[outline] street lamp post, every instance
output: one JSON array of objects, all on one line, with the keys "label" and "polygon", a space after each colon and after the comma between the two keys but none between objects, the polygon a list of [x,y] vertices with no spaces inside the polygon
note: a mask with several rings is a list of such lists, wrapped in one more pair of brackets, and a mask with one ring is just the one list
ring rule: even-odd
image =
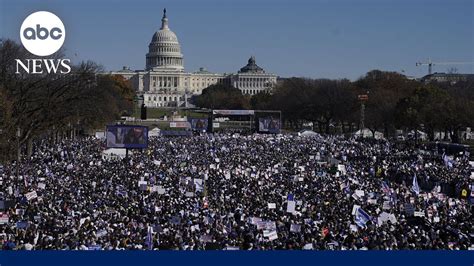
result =
[{"label": "street lamp post", "polygon": [[133,114],[132,116],[136,119],[140,119],[141,117],[141,108],[143,103],[144,105],[144,96],[142,95],[136,95],[133,99],[134,105],[133,110]]},{"label": "street lamp post", "polygon": [[133,99],[133,115],[132,115],[135,119],[139,116],[138,105],[138,101],[139,99],[137,95],[135,95],[135,97]]}]

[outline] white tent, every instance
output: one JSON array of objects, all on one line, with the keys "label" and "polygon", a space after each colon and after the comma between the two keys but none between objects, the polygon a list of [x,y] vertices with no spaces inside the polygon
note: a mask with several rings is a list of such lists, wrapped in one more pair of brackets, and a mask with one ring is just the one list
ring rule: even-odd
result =
[{"label": "white tent", "polygon": [[304,130],[302,131],[301,131],[297,134],[300,136],[308,137],[309,136],[319,136],[319,134],[311,130]]},{"label": "white tent", "polygon": [[[422,140],[423,140],[423,141],[428,139],[428,137],[427,133],[423,132],[419,130],[417,130],[417,139]],[[415,131],[413,130],[408,133],[408,137],[411,139],[414,139],[415,137]]]},{"label": "white tent", "polygon": [[[371,130],[367,129],[369,128],[364,128],[363,130],[359,130],[354,133],[355,138],[356,137],[369,138],[373,138],[374,136],[374,135]],[[383,139],[384,137],[382,132],[376,131],[375,134],[375,139]]]},{"label": "white tent", "polygon": [[125,158],[126,154],[126,149],[124,149],[111,148],[104,150],[102,153],[102,158],[106,160],[114,160],[121,159]]},{"label": "white tent", "polygon": [[95,134],[95,138],[103,140],[105,139],[105,132],[103,131],[96,131]]},{"label": "white tent", "polygon": [[157,127],[153,128],[153,129],[149,131],[148,136],[151,137],[156,137],[160,135],[161,130],[158,128]]}]

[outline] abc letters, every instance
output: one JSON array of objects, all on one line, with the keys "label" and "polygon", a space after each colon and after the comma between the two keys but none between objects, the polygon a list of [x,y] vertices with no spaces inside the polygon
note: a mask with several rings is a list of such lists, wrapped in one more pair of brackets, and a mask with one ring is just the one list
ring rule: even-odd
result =
[{"label": "abc letters", "polygon": [[23,33],[23,35],[26,39],[31,40],[36,40],[36,38],[43,40],[47,39],[49,37],[55,40],[59,40],[62,36],[62,30],[56,27],[52,28],[49,32],[47,28],[40,27],[40,23],[36,25],[36,30],[30,27],[26,28]]}]

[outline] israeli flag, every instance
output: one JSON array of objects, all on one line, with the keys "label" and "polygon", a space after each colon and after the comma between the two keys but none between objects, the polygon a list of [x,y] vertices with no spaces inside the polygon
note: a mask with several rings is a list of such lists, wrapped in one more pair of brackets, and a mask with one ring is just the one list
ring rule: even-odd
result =
[{"label": "israeli flag", "polygon": [[359,227],[363,228],[365,227],[367,222],[371,220],[370,214],[369,216],[362,208],[358,208],[355,214],[355,222]]},{"label": "israeli flag", "polygon": [[148,226],[147,234],[147,238],[146,243],[147,241],[148,250],[152,250],[153,248],[153,235],[152,237],[153,230],[151,226]]},{"label": "israeli flag", "polygon": [[418,184],[416,174],[415,174],[413,178],[413,183],[412,188],[413,192],[414,192],[418,195],[420,193],[420,189]]}]

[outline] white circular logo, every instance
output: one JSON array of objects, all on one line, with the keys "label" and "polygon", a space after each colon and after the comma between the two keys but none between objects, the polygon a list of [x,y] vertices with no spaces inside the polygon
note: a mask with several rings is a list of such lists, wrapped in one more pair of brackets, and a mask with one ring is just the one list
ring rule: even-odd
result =
[{"label": "white circular logo", "polygon": [[66,33],[64,25],[59,17],[50,12],[44,11],[39,11],[29,15],[22,23],[20,31],[20,38],[24,47],[31,53],[38,56],[48,56],[58,51],[64,43]]}]

